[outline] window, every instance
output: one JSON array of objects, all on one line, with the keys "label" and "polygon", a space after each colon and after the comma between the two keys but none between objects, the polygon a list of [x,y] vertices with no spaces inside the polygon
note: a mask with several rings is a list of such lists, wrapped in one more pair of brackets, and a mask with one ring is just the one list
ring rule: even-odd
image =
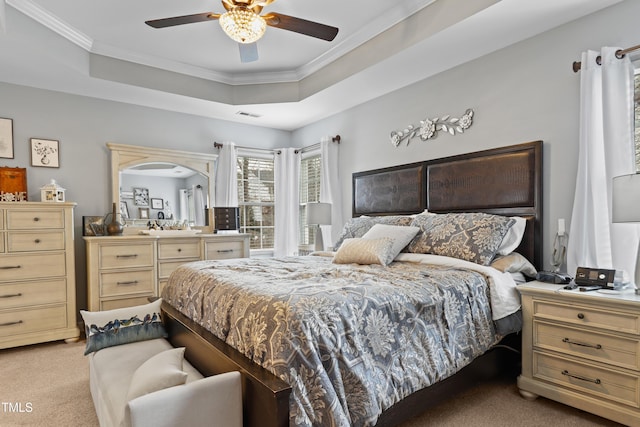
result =
[{"label": "window", "polygon": [[320,155],[316,154],[302,159],[300,169],[300,191],[299,228],[300,232],[299,243],[302,248],[307,245],[311,246],[315,244],[315,236],[313,230],[307,223],[307,203],[312,202],[318,202],[320,197]]},{"label": "window", "polygon": [[636,171],[640,171],[640,68],[637,66],[640,64],[636,64],[636,67],[634,81],[634,93],[635,127],[635,133]]},{"label": "window", "polygon": [[250,241],[250,249],[273,249],[274,245],[274,162],[272,157],[259,157],[237,156],[238,197],[240,217],[240,232],[251,234]]}]

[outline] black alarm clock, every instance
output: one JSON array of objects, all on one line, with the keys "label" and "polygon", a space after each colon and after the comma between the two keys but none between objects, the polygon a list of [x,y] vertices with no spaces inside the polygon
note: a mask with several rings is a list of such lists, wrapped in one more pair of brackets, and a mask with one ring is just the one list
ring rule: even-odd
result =
[{"label": "black alarm clock", "polygon": [[578,267],[576,273],[575,279],[574,280],[576,284],[586,286],[599,286],[605,288],[609,287],[613,289],[613,284],[615,276],[615,270]]}]

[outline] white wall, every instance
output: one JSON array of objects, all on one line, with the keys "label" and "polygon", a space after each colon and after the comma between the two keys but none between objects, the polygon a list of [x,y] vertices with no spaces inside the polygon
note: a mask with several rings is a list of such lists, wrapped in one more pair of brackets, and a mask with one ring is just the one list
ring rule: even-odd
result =
[{"label": "white wall", "polygon": [[[559,218],[565,218],[569,227],[574,192],[578,150],[579,90],[580,75],[571,70],[572,61],[579,60],[582,50],[611,46],[629,47],[640,43],[640,27],[637,22],[640,11],[640,1],[630,0],[620,4],[427,79],[294,132],[293,137],[294,146],[302,146],[319,141],[322,136],[340,134],[342,138],[339,172],[343,186],[344,219],[351,217],[351,175],[355,172],[536,140],[543,140],[544,190],[543,200],[544,258],[546,268],[550,268],[553,239]],[[419,125],[419,121],[427,117],[463,114],[468,107],[475,111],[473,126],[464,134],[453,136],[445,134],[426,142],[414,138],[409,146],[393,147],[388,140],[391,130],[399,130],[410,124]],[[420,61],[437,61],[437,58],[420,58],[413,64],[398,64],[399,67],[420,66]]]}]

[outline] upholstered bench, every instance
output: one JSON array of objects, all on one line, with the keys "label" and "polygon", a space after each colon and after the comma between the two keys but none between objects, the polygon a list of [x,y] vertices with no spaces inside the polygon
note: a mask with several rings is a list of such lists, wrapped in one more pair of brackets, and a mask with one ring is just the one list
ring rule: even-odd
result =
[{"label": "upholstered bench", "polygon": [[[100,326],[111,322],[103,323],[104,319],[117,319],[117,323],[138,323],[134,318],[142,319],[140,325],[145,324],[145,318],[150,321],[154,313],[159,313],[159,301],[143,306],[106,312],[82,312],[86,327],[90,377],[90,388],[96,411],[101,427],[140,426],[158,427],[197,426],[242,427],[242,396],[240,372],[230,372],[204,378],[184,357],[184,348],[175,348],[162,337],[145,339],[157,333],[163,334],[163,327],[149,334],[151,328],[146,328],[143,334],[124,333],[124,343],[119,342],[122,338],[104,340],[98,335],[113,328]],[[126,326],[120,326],[114,336],[126,330]],[[130,339],[137,334],[138,340]],[[96,340],[103,341],[96,346]]]}]

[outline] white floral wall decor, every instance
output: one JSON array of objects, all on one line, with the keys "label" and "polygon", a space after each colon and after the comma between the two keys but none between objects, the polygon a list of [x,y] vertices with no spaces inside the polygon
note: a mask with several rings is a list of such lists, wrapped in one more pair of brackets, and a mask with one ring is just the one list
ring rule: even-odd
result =
[{"label": "white floral wall decor", "polygon": [[421,120],[419,126],[409,125],[403,130],[396,130],[391,132],[390,136],[390,140],[393,145],[397,147],[402,142],[406,140],[408,145],[411,139],[418,137],[424,141],[436,138],[440,131],[455,135],[458,133],[462,133],[472,125],[474,113],[472,109],[467,109],[463,115],[459,118],[453,117],[446,115],[442,117],[428,118]]}]

